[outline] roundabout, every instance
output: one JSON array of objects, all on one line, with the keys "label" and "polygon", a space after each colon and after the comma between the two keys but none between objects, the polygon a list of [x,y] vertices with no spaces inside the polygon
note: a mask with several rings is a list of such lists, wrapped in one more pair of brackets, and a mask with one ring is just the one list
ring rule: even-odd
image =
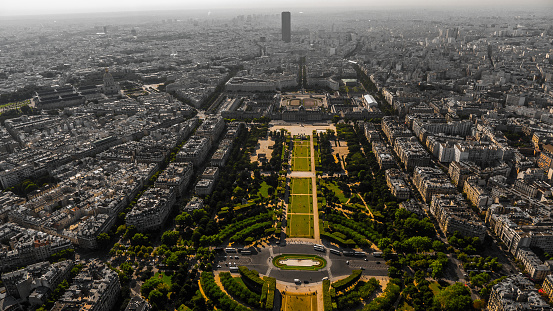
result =
[{"label": "roundabout", "polygon": [[327,263],[325,259],[319,256],[315,255],[293,254],[283,254],[275,257],[272,261],[273,265],[278,268],[282,270],[296,270],[317,271],[326,267]]}]

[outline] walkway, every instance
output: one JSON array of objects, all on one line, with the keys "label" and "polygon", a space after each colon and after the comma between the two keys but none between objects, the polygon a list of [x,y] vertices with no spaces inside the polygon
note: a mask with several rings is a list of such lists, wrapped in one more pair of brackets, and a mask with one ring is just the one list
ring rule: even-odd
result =
[{"label": "walkway", "polygon": [[319,215],[318,211],[317,190],[317,180],[316,176],[315,157],[314,143],[313,139],[313,135],[310,135],[310,147],[311,161],[312,183],[312,188],[313,208],[314,230],[314,238],[315,242],[320,244],[321,242],[319,228]]}]

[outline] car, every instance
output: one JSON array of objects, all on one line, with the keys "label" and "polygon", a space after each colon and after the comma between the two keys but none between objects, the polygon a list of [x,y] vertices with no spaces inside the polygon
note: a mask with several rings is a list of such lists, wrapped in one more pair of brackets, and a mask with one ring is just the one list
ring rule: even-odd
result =
[{"label": "car", "polygon": [[221,268],[221,265],[217,265],[217,268]]},{"label": "car", "polygon": [[308,280],[304,280],[304,284],[309,284],[309,281]]},{"label": "car", "polygon": [[365,270],[365,268],[363,267],[358,268],[361,270]]},{"label": "car", "polygon": [[348,261],[346,261],[346,263],[348,266],[350,262]]},{"label": "car", "polygon": [[381,264],[381,262],[379,261],[377,261],[376,264]]},{"label": "car", "polygon": [[299,284],[301,284],[301,280],[297,279],[294,279],[294,283]]},{"label": "car", "polygon": [[236,256],[233,258],[238,259],[239,259],[239,256]]},{"label": "car", "polygon": [[368,259],[366,258],[364,258],[364,261],[368,261]]},{"label": "car", "polygon": [[322,281],[330,279],[328,277],[324,277],[323,276]]}]

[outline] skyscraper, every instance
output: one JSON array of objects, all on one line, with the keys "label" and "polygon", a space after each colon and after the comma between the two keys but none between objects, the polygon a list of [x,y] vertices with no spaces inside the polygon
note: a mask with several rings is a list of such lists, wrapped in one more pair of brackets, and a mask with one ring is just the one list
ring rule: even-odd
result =
[{"label": "skyscraper", "polygon": [[285,42],[291,42],[291,13],[289,12],[282,12],[282,40]]}]

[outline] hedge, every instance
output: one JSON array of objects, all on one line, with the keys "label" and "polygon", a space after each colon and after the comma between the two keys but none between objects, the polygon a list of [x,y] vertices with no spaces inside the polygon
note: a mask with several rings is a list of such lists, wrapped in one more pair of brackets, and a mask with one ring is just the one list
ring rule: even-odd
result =
[{"label": "hedge", "polygon": [[352,241],[353,243],[347,243],[349,242],[345,240],[340,237],[339,237],[332,233],[326,232],[321,232],[320,235],[321,238],[326,238],[332,242],[339,244],[341,246],[346,246],[350,247],[355,245],[355,243],[352,239]]},{"label": "hedge", "polygon": [[260,296],[250,290],[244,285],[236,280],[231,276],[230,272],[221,272],[219,275],[222,284],[228,294],[240,301],[247,304],[251,305],[255,307],[260,307]]},{"label": "hedge", "polygon": [[244,241],[247,237],[251,237],[255,239],[257,237],[265,232],[265,229],[273,227],[272,226],[272,221],[269,221],[261,223],[257,223],[244,229],[237,233],[233,235],[230,239],[231,242]]},{"label": "hedge", "polygon": [[333,309],[332,305],[332,301],[330,293],[330,280],[326,279],[328,280],[323,280],[323,297],[324,307],[324,311],[332,311]]},{"label": "hedge", "polygon": [[264,283],[264,282],[259,276],[258,272],[254,270],[250,270],[246,267],[244,266],[240,266],[239,268],[239,272],[246,285],[250,287],[251,290],[259,294],[261,294]]},{"label": "hedge", "polygon": [[238,303],[231,298],[216,284],[213,273],[205,271],[201,273],[200,279],[200,283],[206,296],[211,300],[218,309],[225,311],[247,311],[252,310]]},{"label": "hedge", "polygon": [[268,310],[272,310],[274,307],[274,300],[276,288],[276,279],[271,277],[264,277],[265,284],[267,284],[268,285],[266,297],[265,309]]},{"label": "hedge", "polygon": [[213,238],[217,237],[223,240],[248,227],[254,224],[264,221],[272,219],[271,213],[265,213],[249,218],[243,220],[233,224],[227,226],[216,235],[212,236]]},{"label": "hedge", "polygon": [[345,278],[335,282],[330,285],[337,291],[341,291],[348,288],[349,287],[357,282],[360,278],[362,274],[362,270],[353,270],[351,275]]}]

